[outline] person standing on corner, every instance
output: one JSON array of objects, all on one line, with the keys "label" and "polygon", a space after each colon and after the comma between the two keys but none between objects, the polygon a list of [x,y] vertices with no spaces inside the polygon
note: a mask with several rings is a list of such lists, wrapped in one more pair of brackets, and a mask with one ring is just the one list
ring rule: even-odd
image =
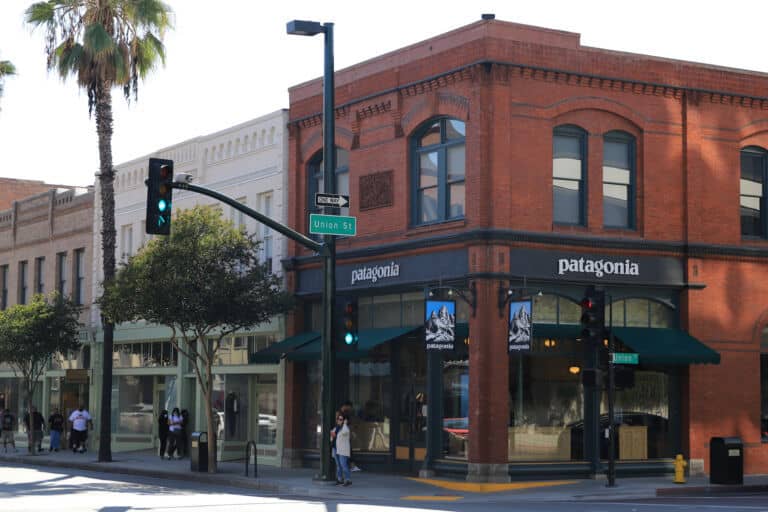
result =
[{"label": "person standing on corner", "polygon": [[7,408],[5,408],[2,418],[2,435],[4,450],[7,454],[7,447],[9,443],[12,446],[15,452],[19,452],[15,445],[15,436],[16,419],[12,412]]},{"label": "person standing on corner", "polygon": [[63,415],[60,413],[58,408],[54,408],[52,413],[49,417],[48,422],[50,434],[50,444],[49,448],[50,452],[59,452],[61,441],[61,436],[64,429],[65,421]]},{"label": "person standing on corner", "polygon": [[187,409],[182,409],[180,414],[182,419],[181,421],[180,440],[180,456],[185,458],[188,454],[189,444],[189,413]]},{"label": "person standing on corner", "polygon": [[86,453],[87,447],[88,427],[93,428],[92,420],[90,415],[83,404],[80,404],[77,410],[73,411],[70,416],[68,421],[72,423],[71,433],[72,439],[72,452]]},{"label": "person standing on corner", "polygon": [[[348,422],[348,426],[351,432],[354,426],[353,421],[356,417],[354,413],[353,404],[351,400],[347,400],[342,404],[340,409],[340,413],[347,418]],[[353,458],[350,450],[349,465],[351,472],[356,472],[363,471]]]},{"label": "person standing on corner", "polygon": [[336,472],[337,480],[336,485],[342,485],[347,486],[351,485],[351,473],[349,467],[349,458],[351,453],[350,432],[347,419],[340,411],[336,416],[336,426],[331,433],[332,452],[336,463]]},{"label": "person standing on corner", "polygon": [[29,412],[24,415],[24,425],[28,434],[28,452],[34,455],[35,454],[42,452],[42,442],[45,424],[45,420],[35,406],[30,406],[31,415]]},{"label": "person standing on corner", "polygon": [[160,458],[163,459],[165,455],[166,451],[168,438],[169,434],[169,418],[167,410],[163,409],[160,413],[158,417],[158,437],[160,442],[159,453]]}]

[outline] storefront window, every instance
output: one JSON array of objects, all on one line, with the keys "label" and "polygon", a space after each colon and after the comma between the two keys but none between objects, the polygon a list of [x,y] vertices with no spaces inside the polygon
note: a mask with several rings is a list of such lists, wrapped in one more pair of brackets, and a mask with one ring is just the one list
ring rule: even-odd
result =
[{"label": "storefront window", "polygon": [[424,309],[425,305],[424,292],[414,292],[410,293],[402,294],[403,326],[420,325],[423,323],[425,315]]},{"label": "storefront window", "polygon": [[443,429],[442,436],[443,452],[447,458],[467,459],[467,446],[469,430],[468,414],[469,408],[469,361],[466,357],[459,359],[451,359],[443,362]]},{"label": "storefront window", "polygon": [[[671,328],[676,327],[676,310],[662,303],[647,299],[641,298],[630,298],[628,299],[614,301],[612,311],[613,319],[612,317],[613,325],[618,326],[634,327]],[[606,321],[609,321],[611,312],[610,306],[606,307]]]},{"label": "storefront window", "polygon": [[533,297],[533,306],[532,313],[533,321],[537,323],[542,323],[557,324],[557,303],[558,297],[554,295],[543,295]]},{"label": "storefront window", "polygon": [[[760,372],[761,394],[761,434],[763,442],[768,442],[768,353],[760,353]],[[764,351],[768,348],[768,327],[764,327],[761,333],[761,346]]]},{"label": "storefront window", "polygon": [[377,328],[388,327],[397,327],[401,326],[401,311],[400,294],[376,296],[373,299],[373,327]]},{"label": "storefront window", "polygon": [[[118,416],[116,428],[116,432],[126,434],[133,434],[152,435],[155,418],[153,397],[154,383],[155,376],[118,376],[113,378],[117,385],[117,408]],[[115,384],[113,384],[113,394],[115,391]]]},{"label": "storefront window", "polygon": [[302,430],[304,437],[304,446],[309,449],[320,449],[321,423],[321,415],[322,405],[320,400],[321,380],[321,367],[319,361],[307,362],[305,368],[306,381],[302,387],[305,392],[303,399],[303,416],[304,420]]},{"label": "storefront window", "polygon": [[249,375],[225,375],[224,380],[224,397],[222,402],[218,393],[216,393],[215,409],[220,421],[219,433],[224,435],[223,439],[230,441],[246,441],[248,437],[249,397]]},{"label": "storefront window", "polygon": [[0,378],[0,409],[9,409],[17,418],[17,430],[21,431],[21,423],[20,419],[23,418],[23,405],[20,393],[20,380],[16,378]]},{"label": "storefront window", "polygon": [[[639,370],[635,372],[635,383],[631,389],[617,390],[615,398],[614,412],[617,429],[618,460],[640,460],[673,457],[669,431],[669,378],[665,373]],[[601,403],[601,432],[608,426],[608,408],[607,395],[604,391]],[[609,451],[604,445],[601,450],[601,458],[606,459]]]},{"label": "storefront window", "polygon": [[86,369],[90,368],[90,346],[85,343],[80,349],[63,354],[55,353],[51,359],[51,369]]},{"label": "storefront window", "polygon": [[583,458],[580,447],[583,441],[583,391],[579,373],[570,371],[581,359],[581,349],[574,340],[559,340],[555,346],[545,346],[543,339],[535,338],[531,353],[518,353],[510,355],[509,401],[510,405],[510,414],[508,436],[508,456],[510,461],[567,460]]},{"label": "storefront window", "polygon": [[262,445],[276,445],[277,441],[277,412],[278,401],[277,376],[273,374],[266,375],[257,375],[257,392],[258,424],[256,443]]},{"label": "storefront window", "polygon": [[364,360],[349,362],[349,398],[353,404],[353,413],[350,418],[350,427],[352,431],[352,449],[357,451],[378,452],[390,452],[391,406],[393,399],[391,392],[391,376],[389,343],[385,346],[378,348],[374,356]]}]

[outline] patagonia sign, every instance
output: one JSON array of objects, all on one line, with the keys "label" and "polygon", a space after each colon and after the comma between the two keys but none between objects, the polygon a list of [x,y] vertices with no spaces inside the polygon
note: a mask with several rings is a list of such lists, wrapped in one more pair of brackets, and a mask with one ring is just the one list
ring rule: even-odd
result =
[{"label": "patagonia sign", "polygon": [[363,266],[352,270],[351,275],[351,285],[361,282],[367,282],[375,283],[379,280],[388,278],[399,277],[400,273],[400,267],[396,262],[392,262],[388,265],[372,266]]},{"label": "patagonia sign", "polygon": [[562,258],[558,259],[558,275],[565,275],[571,273],[593,274],[597,278],[601,278],[607,275],[630,276],[639,276],[639,264],[628,259],[621,261],[614,261],[602,259],[593,259],[581,257],[582,258]]}]

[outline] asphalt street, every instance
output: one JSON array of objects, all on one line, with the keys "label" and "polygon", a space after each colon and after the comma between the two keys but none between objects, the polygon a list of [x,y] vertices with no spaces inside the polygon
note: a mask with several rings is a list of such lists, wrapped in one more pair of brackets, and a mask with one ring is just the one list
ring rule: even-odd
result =
[{"label": "asphalt street", "polygon": [[315,512],[466,511],[567,512],[670,512],[691,511],[768,512],[768,501],[765,493],[737,493],[719,496],[668,497],[636,499],[560,501],[528,500],[513,493],[501,493],[490,495],[460,496],[447,492],[424,496],[401,496],[375,499],[293,496],[215,485],[123,475],[117,479],[112,475],[73,469],[52,469],[6,465],[0,468],[0,507],[1,511],[101,512],[164,511],[237,512],[245,510]]}]

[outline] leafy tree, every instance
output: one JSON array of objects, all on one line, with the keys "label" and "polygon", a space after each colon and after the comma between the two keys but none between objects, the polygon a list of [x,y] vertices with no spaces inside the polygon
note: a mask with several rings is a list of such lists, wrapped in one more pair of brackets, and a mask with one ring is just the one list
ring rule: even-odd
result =
[{"label": "leafy tree", "polygon": [[262,324],[275,315],[288,311],[292,305],[291,295],[281,290],[279,278],[269,272],[267,266],[259,261],[260,243],[251,236],[233,227],[232,223],[222,219],[217,209],[199,206],[181,213],[174,221],[170,236],[155,238],[120,268],[114,280],[107,286],[100,300],[103,314],[116,323],[141,319],[168,327],[172,330],[171,344],[191,362],[204,397],[207,428],[211,441],[208,446],[209,472],[216,472],[214,453],[215,427],[212,404],[213,392],[213,378],[212,367],[223,338],[237,331]]},{"label": "leafy tree", "polygon": [[10,61],[4,60],[6,61],[0,61],[0,97],[2,97],[3,93],[4,78],[7,76],[14,75],[16,71],[14,65]]},{"label": "leafy tree", "polygon": [[[53,355],[59,353],[63,354],[79,349],[81,345],[78,336],[80,307],[70,300],[55,292],[47,297],[39,294],[33,296],[29,304],[18,304],[0,312],[0,359],[10,365],[17,377],[21,377],[23,382],[23,398],[26,411],[31,416],[32,399],[40,378],[48,366]],[[32,447],[32,430],[28,429],[29,442]]]},{"label": "leafy tree", "polygon": [[[165,30],[171,26],[171,8],[160,0],[48,0],[32,4],[26,11],[26,21],[34,27],[43,26],[46,32],[47,65],[49,70],[56,70],[63,80],[73,74],[79,86],[87,91],[89,114],[95,111],[100,167],[98,175],[102,215],[101,230],[104,286],[114,278],[116,237],[114,217],[114,175],[111,144],[113,129],[111,89],[119,86],[128,101],[131,94],[137,99],[139,77],[143,79],[159,60],[164,63],[165,56],[162,38]],[[103,372],[98,461],[111,462],[111,405],[113,325],[106,321],[103,326],[104,344]]]}]

